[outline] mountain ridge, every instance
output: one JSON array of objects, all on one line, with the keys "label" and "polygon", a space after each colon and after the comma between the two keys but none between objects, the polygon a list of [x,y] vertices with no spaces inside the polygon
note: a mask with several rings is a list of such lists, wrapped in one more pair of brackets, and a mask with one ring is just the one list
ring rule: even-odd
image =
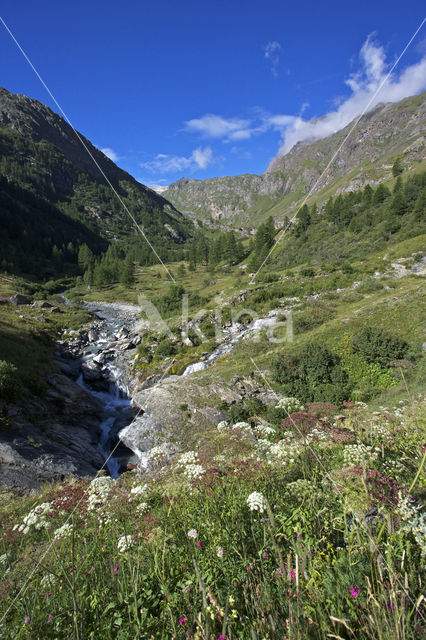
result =
[{"label": "mountain ridge", "polygon": [[327,137],[314,141],[299,142],[286,154],[273,159],[263,174],[246,174],[239,176],[226,176],[199,181],[185,178],[171,184],[163,194],[180,210],[195,217],[216,221],[233,221],[242,226],[250,226],[254,220],[259,221],[282,200],[283,210],[294,211],[301,199],[311,192],[315,194],[336,184],[336,194],[339,180],[346,180],[340,191],[356,190],[369,183],[374,185],[383,180],[389,172],[396,157],[401,156],[410,167],[423,160],[425,155],[426,107],[426,92],[395,103],[381,103],[361,117],[352,137],[348,139],[332,166],[328,170],[326,176],[322,174],[336,151],[354,126],[354,121],[339,131]]},{"label": "mountain ridge", "polygon": [[[66,252],[68,243],[75,244],[71,227],[65,234],[56,234],[55,226],[62,227],[62,215],[79,224],[77,247],[67,253],[75,261],[79,243],[85,241],[93,249],[106,246],[105,242],[119,240],[125,243],[133,242],[137,232],[132,217],[142,227],[153,246],[165,251],[179,248],[191,234],[192,223],[162,196],[142,184],[122,169],[118,167],[83,135],[78,133],[58,114],[38,101],[23,95],[13,94],[0,87],[0,195],[3,207],[0,213],[2,245],[0,251],[0,259],[15,265],[27,263],[28,244],[16,237],[14,227],[30,228],[39,236],[38,251],[34,253],[34,260],[43,253],[49,261],[49,255],[58,251]],[[139,249],[144,261],[153,253],[144,239]],[[109,184],[121,196],[119,201]],[[84,228],[88,230],[84,240]],[[96,165],[90,155],[94,158],[100,169]],[[123,202],[128,211],[124,211]]]}]

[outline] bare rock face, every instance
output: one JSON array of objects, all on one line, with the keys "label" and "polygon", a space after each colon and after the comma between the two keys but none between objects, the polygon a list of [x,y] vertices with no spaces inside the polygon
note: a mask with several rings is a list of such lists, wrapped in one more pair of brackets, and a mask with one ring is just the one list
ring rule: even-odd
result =
[{"label": "bare rock face", "polygon": [[225,414],[217,407],[222,399],[228,402],[240,402],[242,398],[241,394],[223,384],[213,384],[203,385],[191,380],[187,377],[171,376],[158,385],[135,393],[133,397],[134,403],[141,408],[144,414],[138,416],[131,424],[119,433],[120,440],[137,455],[142,462],[144,453],[157,444],[168,442],[180,447],[194,447],[204,431],[209,429],[225,418]]},{"label": "bare rock face", "polygon": [[145,457],[150,448],[159,444],[167,443],[174,446],[178,449],[196,447],[203,438],[203,433],[214,427],[227,416],[218,406],[222,402],[240,404],[244,398],[255,397],[266,404],[276,404],[277,398],[275,393],[265,388],[252,376],[245,378],[236,376],[230,383],[222,382],[203,384],[190,376],[171,376],[153,387],[132,394],[134,402],[141,410],[141,414],[136,417],[131,424],[119,432],[119,439],[137,455],[143,467]]}]

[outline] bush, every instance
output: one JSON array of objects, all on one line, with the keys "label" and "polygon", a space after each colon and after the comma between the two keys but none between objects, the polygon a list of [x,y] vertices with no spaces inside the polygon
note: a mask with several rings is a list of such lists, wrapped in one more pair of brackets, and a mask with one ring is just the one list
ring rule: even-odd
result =
[{"label": "bush", "polygon": [[353,340],[353,351],[359,355],[365,360],[370,363],[377,363],[383,366],[388,366],[390,361],[403,359],[407,354],[409,347],[408,343],[401,338],[393,335],[389,332],[378,327],[364,327],[355,334]]},{"label": "bush", "polygon": [[293,355],[286,358],[280,357],[273,362],[273,376],[276,381],[282,384],[286,393],[299,399],[304,403],[309,402],[327,402],[339,404],[349,397],[350,393],[349,379],[347,373],[342,369],[340,356],[334,354],[321,344],[315,343],[309,343]]},{"label": "bush", "polygon": [[170,339],[166,338],[161,341],[158,345],[156,349],[155,355],[158,355],[164,357],[173,355],[177,353],[177,345]]},{"label": "bush", "polygon": [[300,274],[303,277],[314,277],[315,275],[315,270],[309,267],[306,267],[301,269]]},{"label": "bush", "polygon": [[6,402],[12,402],[17,399],[20,389],[20,383],[17,368],[12,364],[4,360],[0,360],[0,399]]}]

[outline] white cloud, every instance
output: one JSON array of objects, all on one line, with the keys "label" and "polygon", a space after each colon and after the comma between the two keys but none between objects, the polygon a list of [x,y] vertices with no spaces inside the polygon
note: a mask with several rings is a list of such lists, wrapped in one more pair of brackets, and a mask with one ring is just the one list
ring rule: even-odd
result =
[{"label": "white cloud", "polygon": [[280,43],[276,41],[269,41],[264,47],[264,58],[268,61],[270,65],[271,71],[274,77],[279,77],[278,68],[280,59],[280,55],[282,47]]},{"label": "white cloud", "polygon": [[100,148],[101,152],[114,162],[116,162],[120,160],[120,156],[111,148],[108,147]]},{"label": "white cloud", "polygon": [[[371,109],[380,103],[389,102],[396,102],[404,98],[418,93],[426,89],[426,57],[402,71],[398,77],[394,72],[380,89],[379,88],[385,79],[390,67],[386,60],[384,48],[374,42],[370,35],[360,50],[360,69],[349,77],[346,82],[352,92],[350,96],[343,100],[337,108],[318,119],[307,121],[298,116],[285,127],[282,136],[283,142],[278,155],[286,154],[299,141],[314,140],[326,137],[342,129],[362,113],[366,108]],[[285,116],[279,116],[284,123]]]},{"label": "white cloud", "polygon": [[260,109],[253,119],[233,117],[234,118],[225,118],[219,115],[213,114],[207,114],[197,119],[190,120],[185,123],[186,130],[192,133],[198,133],[205,137],[216,139],[220,138],[225,142],[236,142],[250,139],[253,136],[258,135],[272,129],[281,131],[292,122],[295,120],[295,116],[281,115],[272,115]]},{"label": "white cloud", "polygon": [[223,138],[238,139],[238,136],[244,134],[250,124],[250,120],[239,118],[225,118],[221,116],[213,114],[206,114],[200,118],[190,120],[185,123],[185,129],[192,133],[200,133],[203,137],[214,138]]},{"label": "white cloud", "polygon": [[149,188],[156,192],[160,194],[167,190],[168,186],[169,185],[164,185],[156,183],[148,183],[144,186],[150,187]]},{"label": "white cloud", "polygon": [[152,172],[163,173],[177,173],[185,170],[194,171],[201,169],[206,169],[213,161],[213,150],[209,147],[198,147],[192,151],[191,155],[187,157],[174,155],[162,154],[157,154],[153,160],[145,163],[141,163],[141,167],[145,168]]}]

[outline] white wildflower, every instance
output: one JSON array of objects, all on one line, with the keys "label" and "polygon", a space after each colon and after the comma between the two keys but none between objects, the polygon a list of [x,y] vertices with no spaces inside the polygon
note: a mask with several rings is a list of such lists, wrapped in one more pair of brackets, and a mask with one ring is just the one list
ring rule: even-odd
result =
[{"label": "white wildflower", "polygon": [[293,482],[288,483],[286,487],[288,492],[291,496],[299,501],[301,501],[312,495],[313,489],[313,484],[309,481],[305,479],[300,479]]},{"label": "white wildflower", "polygon": [[195,451],[189,451],[185,453],[184,453],[180,456],[177,464],[180,466],[184,466],[188,464],[194,464],[197,462],[198,458],[198,453]]},{"label": "white wildflower", "polygon": [[226,430],[228,427],[228,422],[226,421],[222,421],[218,423],[217,428],[219,431]]},{"label": "white wildflower", "polygon": [[404,524],[400,530],[412,533],[412,534],[420,548],[422,555],[426,555],[426,514],[420,513],[421,505],[417,506],[417,507],[411,504],[409,496],[399,501],[398,508],[398,512]]},{"label": "white wildflower", "polygon": [[44,589],[50,590],[51,589],[57,584],[58,584],[59,580],[56,575],[52,574],[45,574],[40,580],[40,586]]},{"label": "white wildflower", "polygon": [[89,495],[88,504],[88,510],[96,510],[103,506],[109,495],[114,486],[114,481],[111,477],[104,475],[106,476],[99,476],[93,479],[90,484],[88,490]]},{"label": "white wildflower", "polygon": [[220,545],[217,549],[217,554],[216,554],[218,558],[222,559],[224,554],[224,548],[221,546]]},{"label": "white wildflower", "polygon": [[343,452],[344,462],[346,466],[355,466],[357,465],[364,466],[377,460],[380,450],[381,449],[375,449],[371,446],[366,445],[362,443],[350,444],[345,446]]},{"label": "white wildflower", "polygon": [[258,492],[252,492],[247,498],[247,504],[251,511],[258,511],[262,514],[266,508],[266,500],[262,493]]},{"label": "white wildflower", "polygon": [[65,524],[54,531],[54,540],[57,540],[70,537],[72,534],[73,528],[71,524]]},{"label": "white wildflower", "polygon": [[185,468],[183,474],[190,480],[194,480],[198,478],[205,473],[205,470],[201,465],[197,464],[188,464]]},{"label": "white wildflower", "polygon": [[198,537],[198,533],[196,529],[192,529],[187,532],[188,537],[196,539]]},{"label": "white wildflower", "polygon": [[236,422],[232,427],[233,430],[237,429],[239,430],[248,431],[252,431],[251,425],[249,423],[245,422]]},{"label": "white wildflower", "polygon": [[28,513],[28,515],[23,518],[22,524],[15,524],[12,530],[17,530],[23,534],[27,534],[32,526],[37,530],[46,529],[50,528],[51,524],[46,518],[46,515],[52,511],[51,503],[42,503],[41,505],[37,506]]},{"label": "white wildflower", "polygon": [[124,552],[131,548],[135,543],[131,535],[122,535],[118,541],[117,546],[120,552]]},{"label": "white wildflower", "polygon": [[275,429],[269,426],[265,425],[258,425],[255,427],[255,431],[260,434],[266,437],[275,433]]},{"label": "white wildflower", "polygon": [[291,414],[302,410],[303,406],[297,398],[293,397],[282,397],[274,408],[283,409],[287,414]]},{"label": "white wildflower", "polygon": [[138,515],[142,515],[148,511],[149,509],[149,504],[145,502],[142,502],[138,504],[136,508],[136,513],[137,511]]},{"label": "white wildflower", "polygon": [[133,487],[130,491],[131,497],[138,498],[144,496],[145,496],[148,491],[148,485],[144,484],[145,485],[137,485]]}]

